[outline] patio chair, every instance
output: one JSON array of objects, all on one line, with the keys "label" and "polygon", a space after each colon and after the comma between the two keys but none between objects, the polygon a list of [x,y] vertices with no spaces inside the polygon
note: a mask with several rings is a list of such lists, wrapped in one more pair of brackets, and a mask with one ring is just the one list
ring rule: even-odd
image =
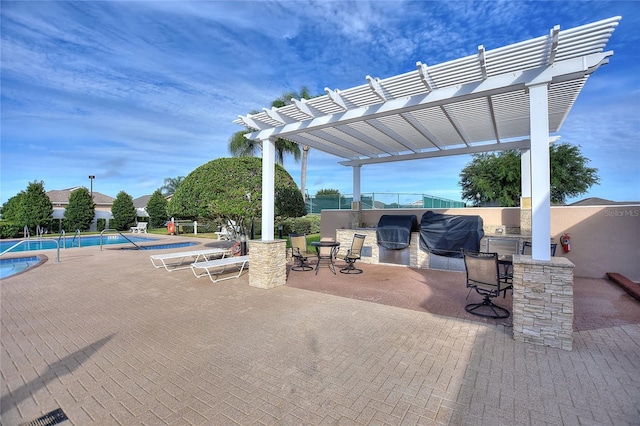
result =
[{"label": "patio chair", "polygon": [[290,270],[297,271],[308,271],[313,270],[313,267],[308,264],[307,239],[305,234],[290,234],[291,255],[295,263]]},{"label": "patio chair", "polygon": [[351,273],[356,274],[360,274],[364,270],[356,268],[354,264],[357,260],[361,259],[361,253],[366,235],[360,234],[355,234],[352,243],[351,247],[344,256],[337,256],[344,260],[348,265],[340,270],[341,273],[349,274]]},{"label": "patio chair", "polygon": [[498,260],[498,253],[475,252],[463,249],[463,254],[466,272],[466,288],[473,289],[485,299],[480,303],[475,303],[466,305],[465,310],[474,315],[492,318],[505,318],[509,317],[510,313],[507,309],[494,304],[491,299],[497,297],[502,293],[505,298],[507,289],[513,289],[513,277],[512,273],[501,273],[501,269],[510,271],[510,268],[501,268],[501,263],[505,262]]},{"label": "patio chair", "polygon": [[[528,254],[526,255],[531,255],[532,242],[528,241],[523,241],[521,250],[521,254],[523,255]],[[555,256],[557,247],[557,243],[551,243],[550,246],[550,250],[551,256]]]}]

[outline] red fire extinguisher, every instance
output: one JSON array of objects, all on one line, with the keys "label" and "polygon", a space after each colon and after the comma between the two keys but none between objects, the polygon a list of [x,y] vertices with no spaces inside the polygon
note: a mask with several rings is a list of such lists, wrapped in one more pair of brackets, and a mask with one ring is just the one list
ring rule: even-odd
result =
[{"label": "red fire extinguisher", "polygon": [[568,233],[564,233],[560,238],[560,241],[562,246],[565,253],[569,253],[571,250],[570,240],[570,236]]}]

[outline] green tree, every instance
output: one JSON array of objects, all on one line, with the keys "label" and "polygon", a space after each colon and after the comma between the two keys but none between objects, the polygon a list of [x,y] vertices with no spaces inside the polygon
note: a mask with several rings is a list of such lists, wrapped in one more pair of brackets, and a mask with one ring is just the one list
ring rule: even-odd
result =
[{"label": "green tree", "polygon": [[564,204],[569,197],[575,197],[580,195],[586,193],[591,186],[599,184],[600,180],[597,173],[598,169],[586,166],[591,161],[582,155],[580,147],[564,143],[551,145],[550,152],[551,184],[551,200],[556,203]]},{"label": "green tree", "polygon": [[17,221],[23,196],[26,192],[22,191],[21,192],[10,198],[2,205],[1,211],[3,220],[12,221]]},{"label": "green tree", "polygon": [[[521,191],[521,153],[516,150],[509,150],[496,153],[474,154],[471,162],[461,171],[459,183],[462,189],[462,198],[477,205],[495,202],[504,207],[520,206]],[[592,185],[600,183],[596,169],[585,166],[590,161],[580,153],[580,147],[565,143],[550,145],[550,165],[551,203],[562,204],[566,202],[567,197],[572,197],[585,193]]]},{"label": "green tree", "polygon": [[149,216],[150,227],[155,228],[162,227],[168,218],[167,213],[167,207],[168,203],[165,196],[163,196],[160,189],[157,189],[152,195],[149,200],[146,209]]},{"label": "green tree", "polygon": [[69,199],[69,204],[65,210],[64,216],[68,229],[73,230],[79,229],[82,231],[89,230],[92,221],[93,221],[95,214],[95,205],[88,189],[83,187],[71,192]]},{"label": "green tree", "polygon": [[136,215],[137,211],[133,203],[132,197],[124,191],[120,191],[117,195],[113,203],[111,211],[114,218],[110,222],[110,227],[114,228],[120,231],[126,230],[135,225]]},{"label": "green tree", "polygon": [[[231,219],[245,232],[248,225],[254,220],[260,217],[262,205],[262,161],[255,157],[240,157],[238,158],[220,158],[209,162],[197,168],[187,176],[184,182],[168,203],[168,215],[185,219],[196,220],[202,218],[216,220],[225,225]],[[306,214],[304,202],[295,182],[283,167],[276,165],[275,174],[275,215],[280,218],[285,217],[300,217]]]},{"label": "green tree", "polygon": [[335,198],[340,196],[340,194],[339,190],[335,189],[328,188],[326,189],[322,189],[318,190],[316,194],[316,198]]},{"label": "green tree", "polygon": [[325,188],[327,189],[321,189],[316,192],[315,198],[313,202],[314,206],[314,211],[325,209],[339,209],[342,205],[346,204],[346,200],[344,198],[337,189]]},{"label": "green tree", "polygon": [[179,176],[175,178],[164,178],[164,185],[160,189],[165,196],[173,195],[184,181],[185,177],[183,176]]},{"label": "green tree", "polygon": [[45,191],[43,181],[35,181],[29,183],[27,188],[23,195],[21,196],[16,221],[20,227],[28,226],[31,232],[35,232],[37,226],[48,227],[53,217],[53,207],[51,202]]}]

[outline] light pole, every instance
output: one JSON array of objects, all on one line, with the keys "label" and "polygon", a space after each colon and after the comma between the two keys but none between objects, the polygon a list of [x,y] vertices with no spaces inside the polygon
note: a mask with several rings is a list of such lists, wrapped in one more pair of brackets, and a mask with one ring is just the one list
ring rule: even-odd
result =
[{"label": "light pole", "polygon": [[93,179],[95,179],[95,175],[89,175],[88,177],[90,180],[90,192],[92,200],[93,200]]}]

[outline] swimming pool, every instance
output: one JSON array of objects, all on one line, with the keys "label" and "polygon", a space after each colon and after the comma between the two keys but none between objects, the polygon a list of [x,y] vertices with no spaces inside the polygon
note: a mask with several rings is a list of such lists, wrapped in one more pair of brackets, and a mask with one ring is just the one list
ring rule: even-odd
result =
[{"label": "swimming pool", "polygon": [[40,263],[43,259],[37,256],[29,256],[27,257],[12,258],[4,259],[0,259],[0,280],[8,277],[22,272]]},{"label": "swimming pool", "polygon": [[179,243],[170,243],[166,244],[148,245],[135,247],[131,246],[122,247],[123,250],[135,250],[139,249],[144,250],[157,250],[168,249],[188,247],[200,244],[196,242],[181,242]]},{"label": "swimming pool", "polygon": [[[12,249],[9,253],[28,251],[55,249],[57,248],[56,242],[59,242],[61,248],[87,247],[90,246],[99,246],[102,237],[102,245],[125,244],[131,244],[130,241],[135,243],[155,241],[158,238],[152,238],[129,235],[125,238],[120,235],[94,235],[92,236],[70,237],[60,238],[48,238],[27,240],[18,246]],[[10,241],[0,241],[0,253],[2,253],[20,241],[18,240],[12,240]]]}]

